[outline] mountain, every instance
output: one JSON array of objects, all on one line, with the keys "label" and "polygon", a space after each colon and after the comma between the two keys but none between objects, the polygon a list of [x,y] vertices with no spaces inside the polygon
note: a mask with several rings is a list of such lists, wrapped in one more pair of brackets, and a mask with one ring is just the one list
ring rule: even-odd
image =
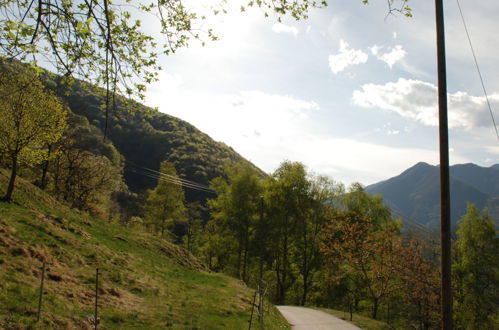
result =
[{"label": "mountain", "polygon": [[[366,187],[367,192],[380,194],[384,197],[385,203],[404,218],[417,222],[427,227],[434,227],[438,225],[440,216],[440,206],[439,167],[420,162],[397,176],[381,182]],[[451,220],[454,225],[466,212],[467,203],[474,203],[480,210],[487,206],[494,219],[497,219],[499,207],[499,164],[488,168],[481,167],[474,164],[461,164],[450,167]]]}]

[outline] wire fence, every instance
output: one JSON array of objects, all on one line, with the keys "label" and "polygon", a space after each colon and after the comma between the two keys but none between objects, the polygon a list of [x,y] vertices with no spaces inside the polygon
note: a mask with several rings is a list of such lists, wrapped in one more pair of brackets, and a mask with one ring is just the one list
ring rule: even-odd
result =
[{"label": "wire fence", "polygon": [[[265,299],[268,287],[265,283],[261,282],[257,287],[253,295],[251,302],[251,308],[250,317],[248,321],[249,326],[248,329],[251,330],[256,318],[256,322],[260,325],[260,328],[264,328],[264,314],[269,312],[269,304],[267,304],[267,310],[265,310]],[[100,278],[102,274],[102,269],[96,268],[94,282],[95,286],[94,297],[94,310],[92,314],[86,316],[86,321],[96,330],[97,330],[100,325],[101,321],[99,317],[99,300]],[[44,261],[40,268],[41,270],[39,282],[39,289],[37,309],[36,318],[36,322],[39,323],[43,321],[43,310],[44,296],[49,293],[45,290],[45,281],[46,275],[50,270],[50,265]]]}]

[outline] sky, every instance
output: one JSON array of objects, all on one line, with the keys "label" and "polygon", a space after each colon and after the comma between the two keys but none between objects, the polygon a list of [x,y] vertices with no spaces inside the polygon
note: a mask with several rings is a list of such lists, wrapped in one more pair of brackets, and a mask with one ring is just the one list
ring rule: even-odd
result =
[{"label": "sky", "polygon": [[[286,18],[280,24],[274,17],[267,18],[257,9],[240,13],[233,0],[228,6],[229,14],[208,18],[203,28],[213,28],[220,40],[202,45],[195,42],[160,61],[163,68],[158,81],[147,88],[146,104],[189,122],[218,141],[224,142],[264,171],[271,173],[285,160],[303,162],[312,173],[328,176],[346,184],[357,182],[367,185],[395,176],[421,161],[436,165],[439,161],[438,151],[436,49],[433,1],[410,1],[414,16],[408,19],[402,15],[387,15],[387,1],[379,0],[364,6],[361,0],[331,0],[327,8],[311,10],[308,20],[297,21]],[[450,141],[450,163],[455,164],[472,162],[481,166],[489,166],[499,162],[499,144],[473,59],[456,1],[445,1]],[[499,2],[495,0],[460,0],[495,119],[499,121],[499,14]],[[192,1],[192,10],[197,10],[196,1]]]}]

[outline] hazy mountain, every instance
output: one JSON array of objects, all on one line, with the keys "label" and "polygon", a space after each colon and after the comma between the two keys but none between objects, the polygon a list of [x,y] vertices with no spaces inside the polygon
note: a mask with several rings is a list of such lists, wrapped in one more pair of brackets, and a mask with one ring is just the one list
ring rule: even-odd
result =
[{"label": "hazy mountain", "polygon": [[[426,163],[418,163],[395,177],[366,187],[367,192],[383,194],[385,202],[396,212],[405,217],[429,227],[435,226],[439,223],[440,201],[439,170],[438,166],[433,166]],[[468,201],[475,204],[480,210],[487,206],[493,215],[496,219],[499,200],[499,164],[488,168],[481,167],[474,164],[451,165],[450,172],[451,206],[451,218],[453,225],[465,214]]]}]

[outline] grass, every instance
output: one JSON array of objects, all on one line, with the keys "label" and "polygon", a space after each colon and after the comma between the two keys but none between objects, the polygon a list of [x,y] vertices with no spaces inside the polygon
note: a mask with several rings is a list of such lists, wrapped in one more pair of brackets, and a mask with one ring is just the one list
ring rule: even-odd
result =
[{"label": "grass", "polygon": [[320,310],[335,316],[346,321],[351,323],[363,329],[370,330],[383,330],[392,329],[389,325],[381,321],[375,320],[362,315],[357,314],[353,313],[352,321],[350,321],[350,313],[331,309],[320,308]]},{"label": "grass", "polygon": [[[96,268],[100,269],[99,294],[99,319],[103,329],[243,329],[247,327],[250,316],[253,291],[237,279],[207,271],[203,264],[184,249],[156,236],[141,232],[132,232],[118,225],[111,224],[66,207],[37,188],[20,179],[14,195],[14,203],[0,202],[0,328],[13,329],[92,329],[91,322],[94,309]],[[289,329],[288,325],[273,305],[265,316],[265,329]],[[44,287],[42,321],[36,324],[37,307],[42,261],[48,264]],[[6,172],[0,169],[0,192],[5,189]]]}]

